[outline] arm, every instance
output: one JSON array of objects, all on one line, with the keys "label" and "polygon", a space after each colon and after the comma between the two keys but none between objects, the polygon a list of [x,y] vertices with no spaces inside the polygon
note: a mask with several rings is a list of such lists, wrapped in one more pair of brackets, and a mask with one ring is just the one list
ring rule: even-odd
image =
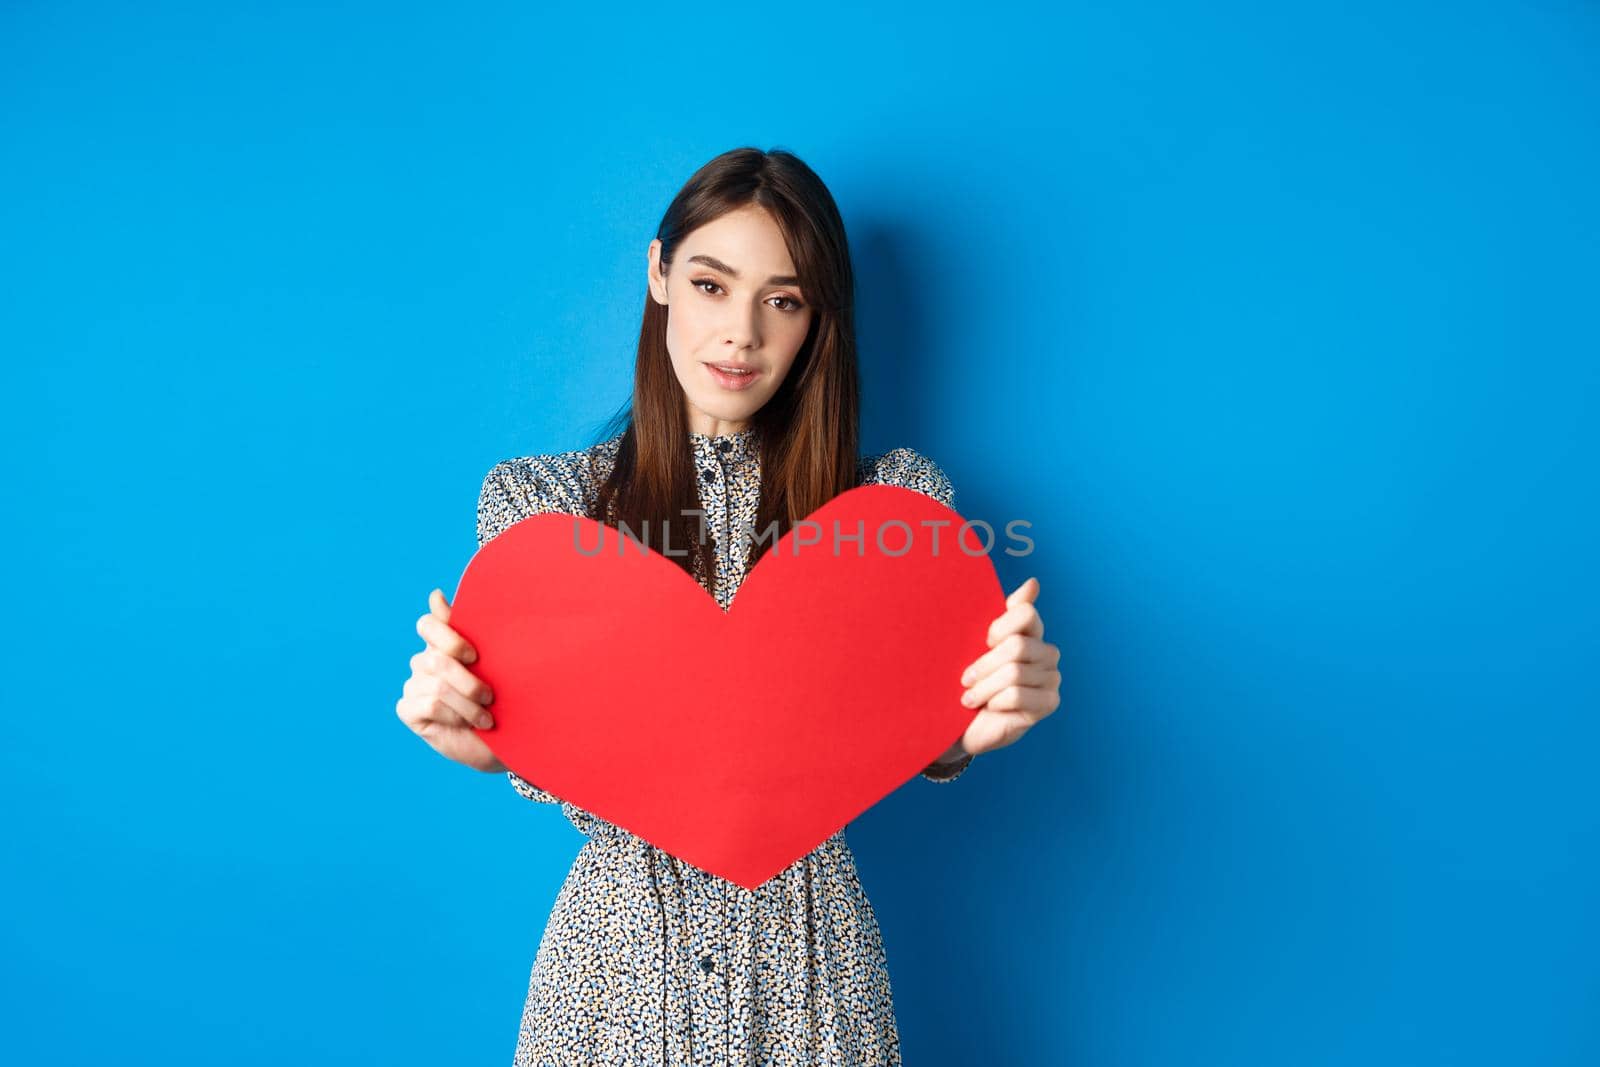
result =
[{"label": "arm", "polygon": [[[491,468],[483,482],[477,505],[477,530],[480,548],[518,520],[540,512],[565,510],[563,501],[553,494],[530,493],[513,465],[515,461],[502,461]],[[493,767],[488,768],[489,773],[505,772],[514,789],[526,799],[539,803],[560,804],[559,798],[527,781],[508,769],[497,759]],[[537,462],[545,457],[533,457],[531,462]],[[533,481],[534,486],[542,485],[540,481]]]},{"label": "arm", "polygon": [[[893,485],[922,492],[950,508],[954,508],[954,491],[952,481],[934,461],[910,448],[901,447],[877,457],[865,480],[870,483]],[[973,759],[957,740],[952,746],[919,772],[921,777],[936,783],[951,783],[964,772]]]}]

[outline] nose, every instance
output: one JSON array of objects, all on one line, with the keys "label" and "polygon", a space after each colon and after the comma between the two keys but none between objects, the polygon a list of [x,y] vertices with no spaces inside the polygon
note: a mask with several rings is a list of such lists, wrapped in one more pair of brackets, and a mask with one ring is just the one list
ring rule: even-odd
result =
[{"label": "nose", "polygon": [[759,339],[758,332],[758,310],[747,304],[741,305],[731,305],[724,327],[724,343],[738,350],[755,347]]}]

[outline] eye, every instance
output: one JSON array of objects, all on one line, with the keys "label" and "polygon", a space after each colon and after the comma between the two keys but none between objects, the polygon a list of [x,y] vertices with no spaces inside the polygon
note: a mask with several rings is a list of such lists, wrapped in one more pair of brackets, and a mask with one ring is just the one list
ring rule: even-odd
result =
[{"label": "eye", "polygon": [[[780,295],[773,298],[773,300],[785,302],[786,306],[777,307],[777,310],[787,313],[795,313],[804,308],[804,304],[795,298],[785,295]],[[722,288],[719,284],[708,278],[692,279],[690,284],[708,295],[716,295],[711,290],[721,292]]]}]

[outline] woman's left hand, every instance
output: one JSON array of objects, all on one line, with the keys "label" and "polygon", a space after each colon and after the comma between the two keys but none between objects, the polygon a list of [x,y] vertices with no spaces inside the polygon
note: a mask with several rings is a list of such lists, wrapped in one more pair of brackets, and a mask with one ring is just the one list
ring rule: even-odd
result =
[{"label": "woman's left hand", "polygon": [[1039,591],[1039,580],[1031,577],[1006,598],[1007,610],[992,622],[986,639],[990,649],[967,668],[960,681],[967,689],[961,700],[968,707],[980,708],[958,745],[973,756],[1013,744],[1034,725],[1057,710],[1060,700],[1059,647],[1042,640],[1043,622],[1033,602]]}]

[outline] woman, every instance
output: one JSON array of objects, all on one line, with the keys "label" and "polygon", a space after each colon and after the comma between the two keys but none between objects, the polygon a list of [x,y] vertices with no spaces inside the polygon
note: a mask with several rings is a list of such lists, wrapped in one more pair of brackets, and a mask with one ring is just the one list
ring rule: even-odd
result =
[{"label": "woman", "polygon": [[[636,531],[673,526],[670,543],[689,550],[672,556],[727,610],[743,577],[775,538],[749,539],[775,521],[780,531],[857,484],[896,484],[953,504],[951,483],[937,465],[909,448],[858,458],[858,400],[851,271],[844,229],[832,197],[818,177],[790,152],[740,148],[717,157],[696,172],[673,200],[648,251],[648,285],[630,405],[618,412],[600,442],[585,449],[500,461],[487,473],[477,507],[480,545],[520,519],[543,511],[579,514]],[[506,772],[517,791],[535,802],[556,803],[587,837],[557,898],[532,970],[514,1064],[896,1064],[900,1053],[884,948],[842,830],[754,892],[711,876],[507,771],[472,729],[492,725],[491,693],[468,669],[477,654],[449,625],[450,606],[437,588],[416,628],[425,641],[398,707],[401,719],[446,757],[483,771]],[[1059,704],[1058,648],[1043,641],[1035,578],[1014,591],[961,680],[975,720],[921,776],[940,783],[956,779],[977,754],[1011,744]]]}]

